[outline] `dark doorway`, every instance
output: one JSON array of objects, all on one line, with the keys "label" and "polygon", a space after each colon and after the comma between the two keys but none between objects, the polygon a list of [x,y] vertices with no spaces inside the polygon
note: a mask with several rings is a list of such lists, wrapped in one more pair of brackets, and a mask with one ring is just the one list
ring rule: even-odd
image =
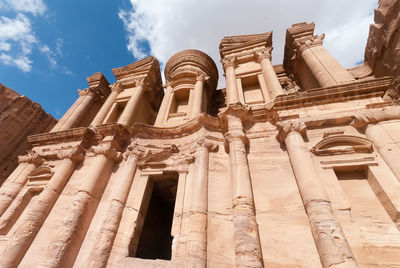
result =
[{"label": "dark doorway", "polygon": [[165,175],[151,176],[149,179],[151,180],[149,189],[151,196],[138,244],[136,251],[135,257],[146,259],[159,259],[170,260],[171,256],[172,238],[171,233],[176,195],[178,175],[175,171],[174,173]]}]

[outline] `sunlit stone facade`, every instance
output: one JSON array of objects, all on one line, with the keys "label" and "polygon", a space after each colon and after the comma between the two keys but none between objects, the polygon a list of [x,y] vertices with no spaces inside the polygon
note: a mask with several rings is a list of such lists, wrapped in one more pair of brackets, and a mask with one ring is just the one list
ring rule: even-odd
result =
[{"label": "sunlit stone facade", "polygon": [[227,88],[217,90],[218,73],[216,65],[210,57],[198,50],[184,50],[173,55],[165,65],[165,81],[163,85],[158,60],[151,56],[126,66],[112,69],[117,81],[111,86],[100,72],[88,77],[89,87],[80,91],[77,100],[50,132],[28,137],[33,149],[19,158],[19,165],[0,189],[0,267],[400,267],[400,108],[393,96],[395,72],[377,75],[367,62],[347,70],[323,47],[323,35],[315,36],[313,23],[298,23],[287,30],[283,65],[271,65],[272,33],[224,37],[219,46]]}]

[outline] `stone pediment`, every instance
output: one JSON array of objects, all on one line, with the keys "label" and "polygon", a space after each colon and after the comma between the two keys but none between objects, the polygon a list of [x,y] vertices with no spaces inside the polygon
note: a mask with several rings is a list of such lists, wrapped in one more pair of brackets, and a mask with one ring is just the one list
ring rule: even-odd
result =
[{"label": "stone pediment", "polygon": [[53,176],[54,172],[50,167],[46,166],[42,166],[35,169],[30,173],[28,177],[29,185],[39,185],[44,184]]},{"label": "stone pediment", "polygon": [[366,138],[350,135],[337,135],[333,136],[329,136],[323,139],[316,144],[310,151],[316,155],[334,155],[340,154],[363,153],[368,153],[373,152],[372,141]]},{"label": "stone pediment", "polygon": [[239,51],[245,48],[250,47],[257,46],[260,44],[265,47],[272,47],[272,32],[265,32],[267,33],[259,34],[246,35],[230,36],[224,37],[221,41],[219,47],[220,53],[222,58],[228,54],[233,53],[237,50]]}]

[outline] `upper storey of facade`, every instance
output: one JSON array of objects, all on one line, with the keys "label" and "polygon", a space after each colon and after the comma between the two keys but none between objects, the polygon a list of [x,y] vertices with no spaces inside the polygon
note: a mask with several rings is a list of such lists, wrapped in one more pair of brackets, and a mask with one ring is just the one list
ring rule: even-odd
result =
[{"label": "upper storey of facade", "polygon": [[313,109],[319,112],[335,109],[361,108],[367,105],[380,105],[386,102],[383,97],[390,84],[390,78],[376,79],[368,73],[360,75],[360,68],[346,69],[323,47],[324,34],[314,35],[314,23],[298,23],[287,29],[283,65],[271,65],[272,32],[257,34],[224,37],[220,42],[219,49],[227,88],[217,91],[218,73],[216,65],[209,56],[199,50],[184,50],[173,55],[165,65],[165,82],[163,86],[158,60],[151,56],[126,66],[112,69],[117,80],[112,86],[100,72],[88,77],[89,87],[79,91],[79,98],[51,131],[55,132],[80,127],[95,126],[116,122],[129,130],[136,122],[157,127],[172,127],[184,124],[202,113],[216,116],[220,108],[234,104],[240,104],[246,107],[256,115],[263,117],[271,111],[281,117],[311,115]]}]

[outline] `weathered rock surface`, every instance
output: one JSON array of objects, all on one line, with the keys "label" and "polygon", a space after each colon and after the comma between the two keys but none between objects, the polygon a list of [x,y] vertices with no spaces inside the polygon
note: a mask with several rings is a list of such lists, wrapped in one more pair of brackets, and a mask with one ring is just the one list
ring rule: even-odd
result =
[{"label": "weathered rock surface", "polygon": [[8,177],[18,164],[17,156],[25,153],[31,147],[28,143],[26,138],[27,136],[48,131],[55,125],[56,121],[53,117],[45,112],[40,105],[23,96],[1,84],[0,85],[0,185]]},{"label": "weathered rock surface", "polygon": [[375,10],[374,22],[370,27],[369,36],[365,52],[365,61],[373,70],[373,74],[378,77],[390,75],[394,76],[394,87],[389,94],[398,102],[400,102],[400,1],[392,0],[380,0],[379,5]]}]

